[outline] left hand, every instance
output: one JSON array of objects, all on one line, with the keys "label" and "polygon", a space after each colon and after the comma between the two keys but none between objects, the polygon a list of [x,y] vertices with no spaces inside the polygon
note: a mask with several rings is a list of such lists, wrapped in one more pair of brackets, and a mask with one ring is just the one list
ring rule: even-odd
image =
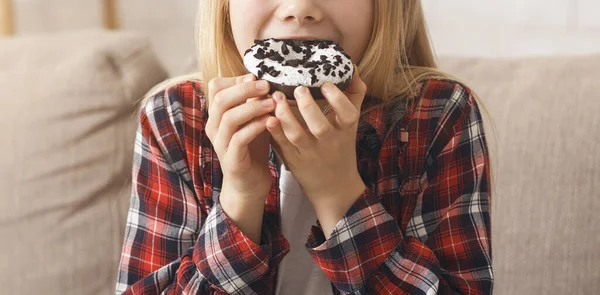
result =
[{"label": "left hand", "polygon": [[324,204],[348,203],[348,198],[358,198],[365,186],[358,172],[356,156],[356,140],[358,124],[362,103],[366,94],[367,86],[360,78],[356,67],[350,86],[344,93],[332,83],[327,83],[321,87],[321,91],[330,105],[333,111],[325,115],[315,101],[306,87],[297,87],[294,94],[300,112],[309,130],[305,130],[294,116],[284,94],[278,91],[274,95],[277,104],[274,117],[270,117],[267,122],[267,128],[275,142],[274,147],[275,151],[284,159],[286,166],[292,173],[313,205]]}]

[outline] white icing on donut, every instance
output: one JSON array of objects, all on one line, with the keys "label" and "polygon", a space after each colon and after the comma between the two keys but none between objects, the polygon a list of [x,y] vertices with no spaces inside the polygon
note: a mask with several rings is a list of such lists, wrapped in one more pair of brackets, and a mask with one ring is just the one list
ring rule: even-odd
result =
[{"label": "white icing on donut", "polygon": [[[326,48],[320,49],[318,45],[315,41],[307,45],[307,43],[299,40],[278,40],[273,38],[264,40],[256,40],[255,45],[246,51],[243,60],[246,69],[261,79],[282,85],[319,87],[328,82],[336,84],[346,81],[352,77],[354,70],[352,62],[348,55],[343,52],[338,44],[332,41],[325,41]],[[292,44],[302,44],[301,49],[309,48],[312,54],[309,58],[301,63],[296,67],[288,65],[283,65],[285,61],[297,59],[302,60],[305,56],[304,51],[299,53],[293,50]],[[323,64],[319,64],[313,72],[316,77],[316,82],[312,84],[313,76],[309,71],[314,67],[304,67],[306,62],[320,62],[323,54],[326,58],[326,62],[332,66],[328,76]],[[263,59],[256,58],[260,48],[264,51],[265,55],[273,50],[283,57],[284,61],[279,62],[266,57]],[[271,67],[280,73],[275,77],[268,72],[261,71],[260,65],[262,61],[266,67]],[[287,55],[282,52],[282,45],[285,43],[289,51]],[[341,78],[339,71],[343,72]],[[333,65],[337,61],[339,65]],[[322,43],[321,47],[325,47]],[[268,41],[268,46],[265,46]]]}]

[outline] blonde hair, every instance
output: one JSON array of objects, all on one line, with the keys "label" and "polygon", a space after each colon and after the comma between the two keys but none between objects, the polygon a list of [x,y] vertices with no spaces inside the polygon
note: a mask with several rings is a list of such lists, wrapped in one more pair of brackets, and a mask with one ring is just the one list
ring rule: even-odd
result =
[{"label": "blonde hair", "polygon": [[[420,0],[402,1],[393,0],[381,1],[375,0],[374,5],[374,23],[371,37],[365,53],[357,63],[361,78],[368,87],[367,95],[381,99],[386,108],[392,108],[390,122],[395,123],[403,118],[408,107],[416,97],[418,84],[429,79],[451,80],[466,85],[459,79],[438,69]],[[208,81],[216,77],[230,77],[239,76],[247,73],[235,43],[229,22],[229,0],[199,0],[196,28],[197,60],[199,72],[172,78],[157,85],[148,92],[141,103],[142,107],[146,100],[162,90],[185,81],[196,81],[202,84],[204,92],[208,92]],[[482,118],[488,118],[497,142],[497,134],[495,130],[495,123],[479,97],[471,90],[473,96],[485,114]],[[493,170],[490,166],[490,194],[494,187]],[[489,156],[498,155],[490,151]]]}]

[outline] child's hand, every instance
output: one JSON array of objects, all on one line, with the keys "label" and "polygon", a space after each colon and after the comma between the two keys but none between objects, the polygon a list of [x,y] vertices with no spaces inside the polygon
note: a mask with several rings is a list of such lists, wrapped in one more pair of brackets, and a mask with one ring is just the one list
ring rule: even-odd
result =
[{"label": "child's hand", "polygon": [[[209,116],[205,128],[206,133],[212,144],[219,159],[223,173],[223,184],[222,191],[226,191],[238,199],[234,203],[240,204],[244,201],[253,201],[263,205],[271,186],[271,176],[269,168],[269,134],[266,130],[265,124],[270,112],[274,109],[275,105],[272,99],[259,99],[269,92],[269,84],[265,81],[255,81],[255,76],[251,74],[243,76],[226,78],[216,78],[210,81],[208,100]],[[263,84],[264,88],[259,88],[259,84]],[[262,103],[271,103],[266,106]]]},{"label": "child's hand", "polygon": [[300,111],[309,130],[305,130],[300,124],[291,111],[284,94],[280,92],[273,93],[277,103],[275,113],[276,117],[269,118],[267,122],[267,130],[271,133],[277,153],[284,159],[286,166],[292,173],[313,205],[322,207],[337,203],[352,204],[354,200],[360,196],[365,186],[358,172],[356,157],[356,136],[361,106],[367,90],[366,84],[359,78],[356,69],[349,88],[344,93],[332,83],[324,84],[321,90],[334,111],[325,116],[306,88],[303,94],[299,86],[294,93]]}]

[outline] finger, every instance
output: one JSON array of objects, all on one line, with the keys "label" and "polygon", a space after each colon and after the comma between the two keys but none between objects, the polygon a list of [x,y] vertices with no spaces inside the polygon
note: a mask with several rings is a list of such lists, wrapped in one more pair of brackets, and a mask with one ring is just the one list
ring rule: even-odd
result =
[{"label": "finger", "polygon": [[303,128],[295,117],[291,110],[286,97],[282,92],[277,91],[273,94],[276,101],[275,115],[278,120],[285,135],[290,143],[299,148],[304,147],[311,143],[312,139],[308,133]]},{"label": "finger", "polygon": [[[258,100],[263,100],[269,98],[273,98],[272,95],[273,94],[266,93],[264,94],[259,96],[253,97],[248,99],[247,102],[249,101]],[[270,90],[270,85],[269,88]]]},{"label": "finger", "polygon": [[354,71],[352,79],[350,84],[348,88],[344,92],[349,99],[356,108],[356,109],[360,111],[363,100],[364,102],[365,95],[367,91],[367,86],[364,81],[360,77],[358,71],[358,66],[354,64]]},{"label": "finger", "polygon": [[354,125],[355,122],[358,121],[360,111],[356,107],[350,100],[338,87],[331,83],[327,82],[322,86],[321,91],[329,103],[333,110],[335,114],[337,127],[344,129]]},{"label": "finger", "polygon": [[280,122],[276,117],[270,116],[266,123],[267,129],[271,135],[272,138],[282,150],[290,150],[288,149],[298,150],[288,139],[285,135]]},{"label": "finger", "polygon": [[236,161],[234,162],[240,162],[247,156],[248,150],[248,145],[266,129],[266,122],[270,115],[265,115],[261,117],[256,118],[235,133],[231,139],[227,149],[227,153],[231,155]]},{"label": "finger", "polygon": [[317,138],[327,137],[334,128],[315,101],[307,87],[300,86],[295,89],[294,93],[298,106],[298,108],[312,134]]},{"label": "finger", "polygon": [[208,105],[210,109],[212,100],[213,100],[215,95],[222,90],[244,82],[249,82],[255,80],[255,76],[252,74],[242,75],[244,76],[230,77],[217,77],[210,80],[208,84]]},{"label": "finger", "polygon": [[238,130],[243,129],[245,124],[260,116],[265,115],[273,110],[275,106],[273,99],[267,99],[260,101],[254,101],[240,105],[229,110],[223,115],[219,128],[217,136],[214,143],[217,147],[223,148],[228,146],[233,136]]},{"label": "finger", "polygon": [[211,118],[211,122],[216,126],[220,126],[223,114],[228,110],[245,102],[249,98],[264,95],[269,92],[269,82],[262,80],[260,81],[244,82],[225,89],[216,94],[211,108],[209,110],[209,118]]},{"label": "finger", "polygon": [[263,96],[259,96],[248,98],[245,103],[248,103],[254,101],[258,101],[263,100],[269,98],[269,96],[267,95],[261,95]]},{"label": "finger", "polygon": [[[208,109],[209,117],[212,112],[214,97],[221,91],[225,89],[241,83],[245,81],[247,82],[252,81],[256,78],[253,74],[248,74],[243,76],[231,77],[217,77],[210,80],[208,84],[208,88],[206,93],[208,94],[207,102],[206,106]],[[213,131],[217,132],[215,128],[209,123],[213,120],[209,120],[206,127],[207,134],[213,134]]]}]

